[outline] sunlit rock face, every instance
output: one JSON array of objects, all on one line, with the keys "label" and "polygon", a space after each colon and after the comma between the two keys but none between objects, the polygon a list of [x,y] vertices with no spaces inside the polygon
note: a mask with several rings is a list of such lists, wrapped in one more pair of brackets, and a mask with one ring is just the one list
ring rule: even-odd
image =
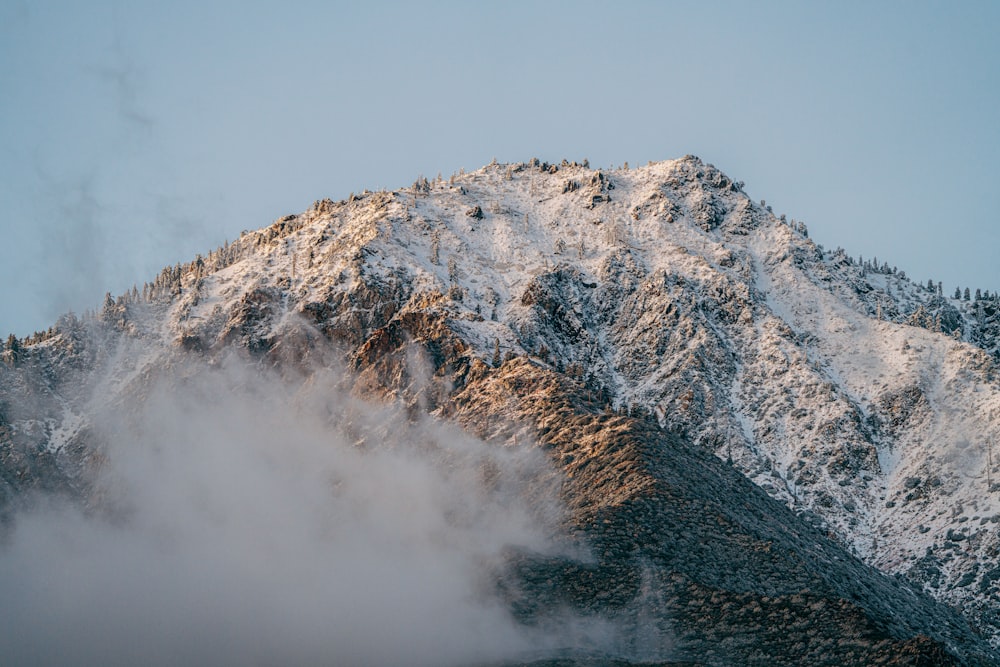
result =
[{"label": "sunlit rock face", "polygon": [[[442,437],[419,435],[429,424],[461,432],[462,474],[430,478],[466,497],[479,514],[423,500],[427,487],[397,498],[399,515],[424,506],[441,534],[441,559],[458,564],[454,588],[496,632],[479,635],[453,618],[438,631],[481,639],[449,644],[426,664],[996,664],[999,641],[1000,452],[992,452],[1000,405],[996,369],[999,302],[989,292],[977,300],[951,299],[895,270],[814,245],[803,223],[777,215],[716,168],[690,156],[631,170],[597,170],[571,162],[498,165],[392,192],[366,192],[338,202],[324,200],[159,276],[83,317],[65,316],[49,331],[7,347],[0,371],[0,495],[9,549],[25,548],[19,537],[53,496],[96,516],[138,522],[120,464],[132,449],[173,447],[148,420],[167,395],[167,419],[197,422],[223,440],[263,415],[296,413],[316,422],[307,441],[329,430],[331,445],[305,449],[321,471],[358,453],[413,451],[417,467],[448,471]],[[287,441],[307,436],[286,424],[264,443],[244,433],[248,451],[281,458]],[[455,529],[470,518],[503,525],[479,550],[454,547],[486,538]],[[373,467],[370,502],[393,497],[392,467]],[[308,502],[364,506],[362,498],[322,486]],[[305,658],[351,658],[307,634]],[[385,512],[370,519],[397,536],[402,529]],[[178,464],[225,474],[191,453]],[[224,462],[244,449],[207,449]],[[173,396],[201,396],[182,410]]]}]

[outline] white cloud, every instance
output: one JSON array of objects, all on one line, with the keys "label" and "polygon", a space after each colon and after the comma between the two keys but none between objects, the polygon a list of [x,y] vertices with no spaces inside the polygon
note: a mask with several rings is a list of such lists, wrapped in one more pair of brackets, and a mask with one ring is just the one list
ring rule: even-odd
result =
[{"label": "white cloud", "polygon": [[0,555],[0,638],[6,664],[239,664],[442,665],[491,660],[533,649],[533,642],[491,595],[491,573],[508,544],[550,552],[557,509],[554,498],[556,479],[537,450],[486,445],[450,426],[427,421],[412,424],[393,408],[366,405],[335,389],[335,374],[302,383],[232,361],[212,370],[175,369],[149,388],[143,399],[104,413],[95,423],[108,446],[94,512],[50,504],[17,517],[12,537]]}]

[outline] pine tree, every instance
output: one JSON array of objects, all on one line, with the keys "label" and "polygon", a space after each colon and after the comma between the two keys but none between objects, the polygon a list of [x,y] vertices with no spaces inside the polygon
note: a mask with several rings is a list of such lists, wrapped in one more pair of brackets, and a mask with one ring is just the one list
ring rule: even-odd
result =
[{"label": "pine tree", "polygon": [[439,257],[440,239],[440,232],[436,229],[432,231],[430,249],[430,261],[435,265],[439,265],[440,261]]},{"label": "pine tree", "polygon": [[101,319],[106,323],[110,324],[113,320],[115,316],[115,303],[113,298],[109,292],[106,292],[101,312]]},{"label": "pine tree", "polygon": [[960,287],[956,287],[953,299],[957,300],[961,299],[961,289]]},{"label": "pine tree", "polygon": [[8,337],[6,343],[5,348],[9,356],[10,360],[16,363],[20,361],[23,353],[23,349],[19,340],[12,332]]},{"label": "pine tree", "polygon": [[970,301],[971,297],[970,290],[967,286],[963,293],[963,299],[966,301]]},{"label": "pine tree", "polygon": [[492,364],[495,368],[501,366],[501,357],[500,352],[499,339],[496,337],[495,342],[494,351],[492,359]]}]

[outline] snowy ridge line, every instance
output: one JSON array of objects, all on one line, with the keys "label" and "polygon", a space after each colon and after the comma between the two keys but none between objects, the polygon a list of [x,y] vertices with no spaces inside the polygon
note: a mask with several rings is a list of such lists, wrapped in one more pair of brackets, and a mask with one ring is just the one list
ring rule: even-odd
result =
[{"label": "snowy ridge line", "polygon": [[[827,529],[866,562],[915,581],[936,597],[959,607],[1000,647],[1000,457],[990,449],[1000,435],[1000,301],[995,293],[955,298],[909,280],[904,273],[817,246],[803,225],[751,200],[741,184],[693,156],[632,169],[599,170],[575,162],[499,164],[394,191],[364,192],[340,201],[324,200],[189,263],[168,268],[144,287],[106,301],[99,313],[64,317],[52,329],[3,352],[9,365],[34,357],[51,360],[54,375],[71,377],[77,364],[114,364],[123,392],[171,351],[182,349],[208,355],[233,343],[263,355],[281,345],[282,334],[304,325],[334,340],[372,341],[402,313],[418,308],[443,314],[450,328],[486,363],[521,355],[583,381],[615,411],[654,414],[661,426],[713,451],[773,496]],[[67,379],[52,391],[71,408],[51,417],[46,444],[57,452],[81,429]],[[99,329],[107,344],[88,347],[83,331]],[[122,338],[146,350],[114,356]]]}]

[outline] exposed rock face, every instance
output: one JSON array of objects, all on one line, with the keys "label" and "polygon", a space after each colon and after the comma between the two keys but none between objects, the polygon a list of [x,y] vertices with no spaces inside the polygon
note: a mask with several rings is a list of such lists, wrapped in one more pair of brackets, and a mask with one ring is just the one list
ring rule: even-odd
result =
[{"label": "exposed rock face", "polygon": [[801,224],[776,217],[720,171],[691,157],[630,171],[595,171],[573,164],[492,165],[447,184],[420,181],[409,191],[364,193],[345,202],[322,201],[186,266],[166,270],[137,297],[123,298],[107,308],[112,317],[65,321],[0,368],[0,500],[9,511],[34,489],[92,498],[88,472],[100,466],[100,443],[87,428],[89,404],[142,394],[151,374],[167,372],[178,354],[210,363],[235,348],[264,365],[308,370],[327,361],[317,351],[333,343],[349,373],[344,382],[367,400],[402,402],[413,414],[430,413],[499,446],[516,438],[537,442],[564,476],[565,532],[589,557],[554,558],[512,549],[495,591],[523,623],[540,624],[563,608],[617,620],[632,628],[628,660],[686,660],[693,664],[998,664],[987,640],[1000,646],[999,491],[986,488],[999,454],[983,447],[1000,429],[993,299],[964,304],[812,243]]},{"label": "exposed rock face", "polygon": [[673,654],[704,664],[909,664],[919,656],[936,664],[958,664],[939,642],[920,635],[921,628],[961,628],[965,623],[949,612],[937,614],[906,585],[866,567],[718,459],[661,430],[653,420],[614,414],[583,396],[584,386],[520,358],[471,381],[455,397],[455,419],[486,437],[503,437],[496,427],[508,419],[527,425],[565,473],[565,500],[572,510],[570,531],[580,534],[593,549],[594,561],[582,563],[517,554],[510,565],[515,576],[502,578],[499,586],[518,614],[530,620],[568,605],[592,613],[624,618],[635,627],[635,648],[640,654],[644,643],[670,641]]}]

